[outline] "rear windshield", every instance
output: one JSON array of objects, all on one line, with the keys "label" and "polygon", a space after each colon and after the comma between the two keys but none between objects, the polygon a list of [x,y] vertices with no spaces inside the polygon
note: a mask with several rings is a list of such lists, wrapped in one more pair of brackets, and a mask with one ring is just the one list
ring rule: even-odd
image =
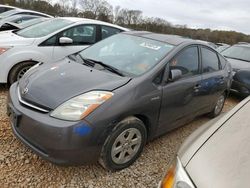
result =
[{"label": "rear windshield", "polygon": [[38,38],[46,36],[55,32],[58,30],[62,29],[65,27],[70,25],[74,23],[74,22],[65,19],[57,18],[58,19],[54,19],[43,22],[29,27],[21,30],[17,32],[16,33],[16,34],[25,38]]}]

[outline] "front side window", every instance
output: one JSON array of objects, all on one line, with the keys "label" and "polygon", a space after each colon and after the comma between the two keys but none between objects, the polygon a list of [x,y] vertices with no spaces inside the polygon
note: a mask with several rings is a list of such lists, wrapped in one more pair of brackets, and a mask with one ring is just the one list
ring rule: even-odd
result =
[{"label": "front side window", "polygon": [[157,41],[141,37],[125,34],[117,34],[99,42],[92,46],[79,53],[84,58],[90,59],[104,63],[104,64],[109,65],[117,69],[122,72],[126,75],[134,77],[141,75],[151,69],[157,64],[172,50],[174,46],[167,43]]},{"label": "front side window", "polygon": [[198,48],[196,47],[189,47],[183,50],[183,51],[170,61],[170,70],[174,69],[178,69],[182,71],[182,76],[184,77],[191,76],[195,75],[199,73],[199,61]]},{"label": "front side window", "polygon": [[59,19],[54,19],[43,22],[26,28],[21,30],[17,32],[16,33],[16,34],[25,38],[37,38],[46,36],[55,32],[58,30],[62,29],[65,27],[75,23],[69,20],[58,18]]},{"label": "front side window", "polygon": [[121,32],[121,30],[116,28],[106,26],[102,26],[101,28],[102,38],[103,39],[107,38],[113,35],[117,34]]},{"label": "front side window", "polygon": [[42,46],[55,46],[57,42],[57,36],[56,35],[52,37],[47,40],[40,45]]},{"label": "front side window", "polygon": [[207,73],[217,71],[220,69],[219,62],[218,58],[216,53],[212,51],[207,48],[202,47],[201,49],[202,57],[202,65],[203,73]]},{"label": "front side window", "polygon": [[73,45],[87,45],[94,44],[96,41],[96,26],[94,25],[81,25],[69,29],[63,32],[62,32],[61,36],[63,37],[67,37],[72,39],[73,41]]}]

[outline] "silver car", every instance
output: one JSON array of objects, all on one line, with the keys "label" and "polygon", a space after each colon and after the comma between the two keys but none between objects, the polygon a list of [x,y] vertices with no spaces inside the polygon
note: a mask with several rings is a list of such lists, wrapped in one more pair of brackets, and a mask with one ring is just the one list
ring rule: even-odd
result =
[{"label": "silver car", "polygon": [[162,181],[159,186],[161,188],[173,187],[174,188],[191,188],[195,187],[202,188],[230,188],[249,187],[250,183],[250,115],[250,97],[248,97],[227,114],[220,118],[207,123],[191,135],[184,143],[178,153],[177,158]]}]

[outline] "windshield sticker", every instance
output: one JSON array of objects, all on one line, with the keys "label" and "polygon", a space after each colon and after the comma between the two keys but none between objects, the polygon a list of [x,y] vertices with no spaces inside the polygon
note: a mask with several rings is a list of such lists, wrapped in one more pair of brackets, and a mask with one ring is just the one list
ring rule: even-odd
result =
[{"label": "windshield sticker", "polygon": [[148,49],[156,50],[160,50],[161,48],[161,46],[159,46],[145,42],[144,42],[140,44],[141,47],[150,48]]}]

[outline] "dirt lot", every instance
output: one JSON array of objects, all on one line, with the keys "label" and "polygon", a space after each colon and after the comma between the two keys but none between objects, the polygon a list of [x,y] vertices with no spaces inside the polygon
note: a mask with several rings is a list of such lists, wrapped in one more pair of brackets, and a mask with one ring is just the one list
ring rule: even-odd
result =
[{"label": "dirt lot", "polygon": [[[142,155],[136,163],[129,168],[115,173],[106,172],[98,164],[94,165],[75,167],[60,167],[43,160],[33,153],[15,138],[12,134],[8,118],[6,115],[6,107],[7,89],[0,85],[0,187],[86,187],[90,188],[98,187],[102,188],[109,187],[138,187],[155,187],[168,167],[171,161],[174,157],[184,139],[197,128],[209,120],[207,117],[201,117],[189,124],[162,137],[148,144],[145,149]],[[231,96],[227,101],[223,111],[225,112],[233,108],[240,100]]]}]

